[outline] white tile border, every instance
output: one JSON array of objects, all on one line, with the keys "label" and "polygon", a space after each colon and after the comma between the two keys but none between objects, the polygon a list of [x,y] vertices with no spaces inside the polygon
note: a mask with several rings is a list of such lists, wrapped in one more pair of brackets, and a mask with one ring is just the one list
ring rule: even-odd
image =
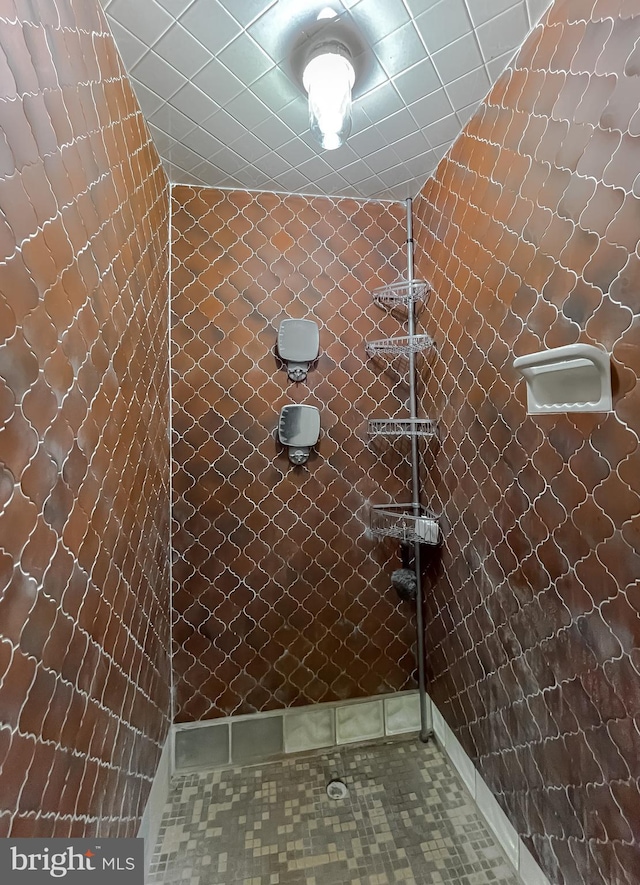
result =
[{"label": "white tile border", "polygon": [[145,879],[148,872],[150,861],[158,839],[163,813],[169,797],[169,793],[172,763],[172,726],[163,748],[139,829],[138,838],[144,838],[144,859]]},{"label": "white tile border", "polygon": [[429,698],[435,737],[457,771],[477,806],[479,812],[520,877],[522,885],[550,885],[549,881],[520,838],[472,761],[447,724],[439,710]]}]

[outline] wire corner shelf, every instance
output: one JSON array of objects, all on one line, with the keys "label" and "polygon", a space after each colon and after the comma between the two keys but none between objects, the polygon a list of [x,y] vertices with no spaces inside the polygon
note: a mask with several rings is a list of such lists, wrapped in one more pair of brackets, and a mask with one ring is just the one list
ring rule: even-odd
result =
[{"label": "wire corner shelf", "polygon": [[439,545],[441,536],[438,517],[425,506],[409,504],[400,504],[372,505],[370,513],[370,527],[373,535],[382,538],[392,538],[405,543],[419,543],[434,546]]},{"label": "wire corner shelf", "polygon": [[420,419],[409,418],[405,419],[369,419],[367,427],[367,432],[370,437],[432,437],[437,434],[437,422],[432,419]]},{"label": "wire corner shelf", "polygon": [[367,342],[365,346],[366,353],[370,356],[381,354],[386,354],[392,356],[402,356],[407,357],[413,354],[424,352],[434,347],[434,341],[428,334],[417,334],[416,335],[398,336]]},{"label": "wire corner shelf", "polygon": [[373,290],[373,299],[379,306],[392,307],[406,306],[409,307],[417,303],[426,301],[431,290],[431,286],[426,281],[415,279],[417,280],[401,281],[380,287]]}]

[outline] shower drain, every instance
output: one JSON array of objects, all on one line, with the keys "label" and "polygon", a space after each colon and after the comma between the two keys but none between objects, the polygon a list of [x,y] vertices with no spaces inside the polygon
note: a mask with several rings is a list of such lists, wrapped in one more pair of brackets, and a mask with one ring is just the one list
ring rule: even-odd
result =
[{"label": "shower drain", "polygon": [[326,789],[327,796],[333,800],[338,800],[347,798],[349,794],[349,790],[343,781],[339,779],[333,779],[328,782]]}]

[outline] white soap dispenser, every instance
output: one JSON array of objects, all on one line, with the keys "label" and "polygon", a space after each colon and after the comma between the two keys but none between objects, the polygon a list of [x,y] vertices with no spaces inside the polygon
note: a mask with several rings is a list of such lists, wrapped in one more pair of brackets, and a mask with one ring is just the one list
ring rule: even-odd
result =
[{"label": "white soap dispenser", "polygon": [[318,442],[320,428],[320,415],[317,407],[297,404],[284,406],[279,414],[278,429],[279,442],[288,447],[289,460],[295,465],[302,465],[309,459],[310,448]]}]

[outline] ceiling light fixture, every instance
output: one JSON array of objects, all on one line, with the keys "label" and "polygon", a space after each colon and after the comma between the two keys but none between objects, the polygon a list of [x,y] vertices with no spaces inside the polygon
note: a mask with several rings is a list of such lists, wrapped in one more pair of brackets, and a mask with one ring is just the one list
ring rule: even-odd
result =
[{"label": "ceiling light fixture", "polygon": [[309,54],[303,73],[303,84],[308,94],[310,128],[312,133],[324,149],[333,150],[341,146],[351,132],[351,114],[352,98],[351,93],[355,80],[355,73],[351,58],[351,54],[344,44],[336,40],[329,40],[316,45]]}]

